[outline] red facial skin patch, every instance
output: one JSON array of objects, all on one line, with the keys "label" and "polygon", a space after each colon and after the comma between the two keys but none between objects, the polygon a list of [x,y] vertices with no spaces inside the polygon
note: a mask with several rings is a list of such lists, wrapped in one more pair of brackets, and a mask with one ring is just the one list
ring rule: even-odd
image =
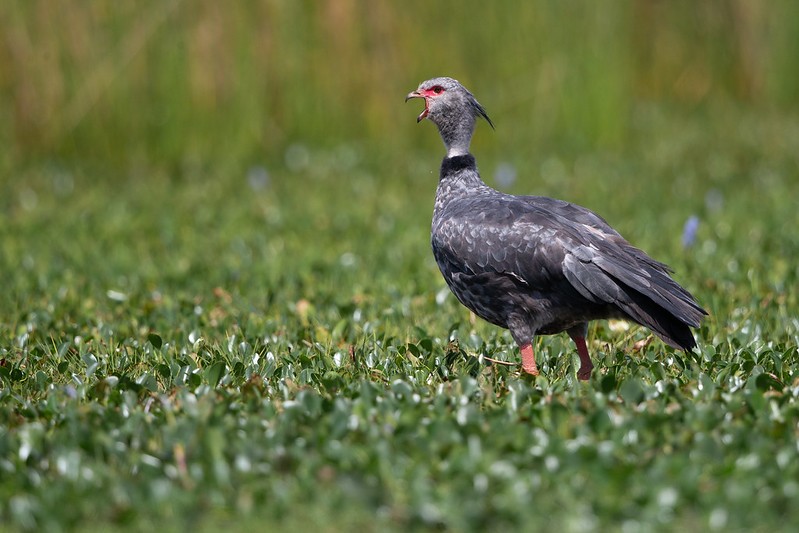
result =
[{"label": "red facial skin patch", "polygon": [[422,113],[417,118],[417,123],[427,117],[429,113],[429,99],[438,96],[446,90],[438,84],[428,89],[419,90],[415,91],[409,95],[406,101],[410,98],[417,97],[423,98],[425,103],[425,107]]},{"label": "red facial skin patch", "polygon": [[425,98],[430,97],[434,97],[444,92],[444,89],[440,86],[437,85],[429,89],[424,89],[423,94]]}]

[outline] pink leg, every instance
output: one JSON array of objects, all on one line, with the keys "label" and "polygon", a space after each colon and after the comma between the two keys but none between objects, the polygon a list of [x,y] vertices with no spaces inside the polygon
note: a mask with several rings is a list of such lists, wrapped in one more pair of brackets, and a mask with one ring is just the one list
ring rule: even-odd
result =
[{"label": "pink leg", "polygon": [[537,376],[539,373],[536,363],[532,345],[529,343],[520,347],[522,359],[522,370],[527,373],[531,375]]},{"label": "pink leg", "polygon": [[581,362],[581,366],[577,374],[579,380],[589,380],[594,366],[591,361],[586,345],[585,338],[581,336],[571,336],[577,347],[578,354]]}]

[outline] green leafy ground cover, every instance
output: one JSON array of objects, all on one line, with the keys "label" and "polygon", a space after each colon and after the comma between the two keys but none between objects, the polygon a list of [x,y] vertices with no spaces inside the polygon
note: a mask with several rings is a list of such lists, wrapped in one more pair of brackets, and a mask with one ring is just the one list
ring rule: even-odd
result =
[{"label": "green leafy ground cover", "polygon": [[[712,314],[697,334],[701,348],[694,354],[674,353],[641,329],[599,322],[592,329],[590,346],[597,368],[590,383],[577,382],[574,346],[562,335],[536,341],[543,374],[535,379],[519,376],[517,366],[485,365],[480,356],[518,362],[510,336],[469,316],[448,294],[429,254],[428,234],[438,155],[391,158],[364,144],[322,149],[293,145],[284,166],[170,172],[131,170],[112,179],[104,171],[33,165],[3,186],[0,238],[0,518],[4,529],[253,529],[344,529],[546,530],[790,530],[799,520],[799,358],[798,262],[799,133],[795,121],[775,116],[729,113],[729,121],[711,129],[704,119],[654,115],[640,123],[640,138],[622,153],[597,150],[532,156],[519,162],[513,191],[556,195],[595,208],[638,245],[675,267],[679,279]],[[693,246],[681,246],[683,223],[693,214],[701,221]],[[488,181],[503,161],[477,155]],[[431,126],[414,132],[436,142]],[[481,130],[481,144],[498,142]]]}]

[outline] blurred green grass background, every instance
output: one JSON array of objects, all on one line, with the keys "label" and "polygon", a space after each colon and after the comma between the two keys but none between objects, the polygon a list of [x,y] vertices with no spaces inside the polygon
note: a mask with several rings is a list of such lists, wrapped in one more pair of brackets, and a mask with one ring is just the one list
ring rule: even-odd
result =
[{"label": "blurred green grass background", "polygon": [[[421,80],[441,74],[458,78],[480,97],[498,122],[501,151],[507,154],[536,151],[562,145],[622,147],[636,137],[638,116],[651,104],[711,118],[722,110],[753,109],[761,113],[797,113],[799,78],[794,59],[799,55],[799,9],[793,1],[664,2],[652,0],[596,2],[526,2],[518,5],[477,2],[367,2],[351,0],[307,1],[247,1],[226,5],[209,0],[51,2],[10,0],[0,7],[0,105],[4,171],[46,158],[63,164],[111,164],[125,172],[154,167],[180,174],[198,166],[282,161],[286,147],[296,142],[325,147],[358,142],[398,160],[412,149],[429,151],[434,143],[413,128],[401,98]],[[494,154],[500,146],[482,148]]]}]

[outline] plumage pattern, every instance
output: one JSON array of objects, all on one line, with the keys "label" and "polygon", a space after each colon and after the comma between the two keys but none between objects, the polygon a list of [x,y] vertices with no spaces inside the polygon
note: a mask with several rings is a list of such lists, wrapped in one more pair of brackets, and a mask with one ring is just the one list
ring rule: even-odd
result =
[{"label": "plumage pattern", "polygon": [[425,98],[425,109],[418,119],[427,118],[436,124],[447,149],[447,155],[442,162],[432,222],[432,248],[437,263],[449,287],[461,303],[488,322],[508,329],[521,349],[524,370],[532,374],[538,373],[531,345],[534,335],[567,332],[576,342],[582,365],[577,376],[587,380],[593,368],[584,341],[588,322],[595,319],[616,318],[627,319],[649,328],[671,347],[687,350],[697,346],[689,327],[698,327],[705,312],[690,294],[671,278],[669,268],[631,245],[599,216],[587,209],[564,201],[538,196],[514,196],[494,190],[482,181],[469,147],[476,119],[481,116],[489,120],[485,110],[461,84],[450,78],[436,78],[422,83],[408,98]]}]

